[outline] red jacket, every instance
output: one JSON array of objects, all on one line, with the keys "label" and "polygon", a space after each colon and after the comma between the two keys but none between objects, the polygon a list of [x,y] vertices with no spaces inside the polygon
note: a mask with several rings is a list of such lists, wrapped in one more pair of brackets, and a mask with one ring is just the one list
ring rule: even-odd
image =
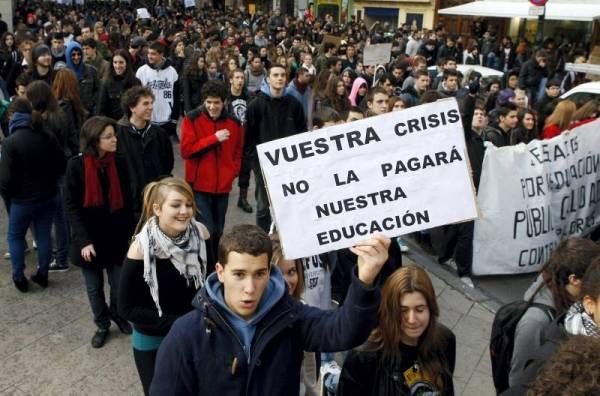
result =
[{"label": "red jacket", "polygon": [[550,139],[561,134],[562,130],[561,129],[558,125],[554,124],[550,124],[545,126],[542,133],[542,139]]},{"label": "red jacket", "polygon": [[[185,162],[185,177],[195,191],[211,193],[230,193],[233,181],[240,171],[243,146],[243,130],[240,124],[224,112],[220,118],[214,120],[201,108],[184,117],[181,129],[181,154]],[[227,129],[230,133],[229,139],[219,143],[215,132],[222,129]]]}]

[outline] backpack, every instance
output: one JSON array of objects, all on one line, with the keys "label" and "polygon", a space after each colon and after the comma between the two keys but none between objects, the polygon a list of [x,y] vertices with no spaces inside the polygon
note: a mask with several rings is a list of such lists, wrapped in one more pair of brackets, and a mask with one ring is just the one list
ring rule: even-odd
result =
[{"label": "backpack", "polygon": [[493,380],[498,395],[509,388],[509,376],[514,345],[514,340],[516,328],[518,323],[522,317],[530,307],[536,307],[546,313],[552,321],[554,314],[554,309],[548,305],[526,301],[516,301],[503,306],[496,312],[492,326],[490,341],[490,354]]}]

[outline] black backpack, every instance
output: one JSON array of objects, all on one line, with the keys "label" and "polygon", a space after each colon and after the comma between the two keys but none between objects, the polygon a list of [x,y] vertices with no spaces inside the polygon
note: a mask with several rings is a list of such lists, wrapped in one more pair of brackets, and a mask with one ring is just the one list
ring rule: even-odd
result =
[{"label": "black backpack", "polygon": [[496,312],[492,326],[490,341],[490,354],[493,380],[498,395],[509,388],[509,376],[514,345],[514,338],[517,325],[522,317],[530,307],[537,307],[547,314],[551,321],[554,315],[554,309],[548,305],[526,301],[516,301],[503,306]]}]

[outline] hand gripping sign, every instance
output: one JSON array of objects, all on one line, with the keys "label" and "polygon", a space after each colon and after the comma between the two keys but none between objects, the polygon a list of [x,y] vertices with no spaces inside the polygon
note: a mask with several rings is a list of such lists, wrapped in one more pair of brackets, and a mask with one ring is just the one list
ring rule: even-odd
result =
[{"label": "hand gripping sign", "polygon": [[461,119],[456,100],[452,98],[354,122],[325,128],[258,145],[258,154],[270,201],[286,258],[294,259],[348,247],[376,232],[392,237],[442,225],[474,219],[477,214]]}]

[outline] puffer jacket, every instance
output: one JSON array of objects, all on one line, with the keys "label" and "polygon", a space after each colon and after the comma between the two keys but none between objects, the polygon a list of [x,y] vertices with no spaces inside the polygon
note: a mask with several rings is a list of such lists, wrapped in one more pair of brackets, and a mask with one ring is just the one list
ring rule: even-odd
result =
[{"label": "puffer jacket", "polygon": [[[211,193],[229,193],[233,181],[240,171],[243,146],[243,130],[238,121],[223,111],[220,117],[215,120],[210,117],[203,107],[192,111],[184,118],[181,129],[181,153],[185,163],[185,177],[195,191]],[[226,128],[230,133],[229,139],[219,143],[215,132]]]}]

